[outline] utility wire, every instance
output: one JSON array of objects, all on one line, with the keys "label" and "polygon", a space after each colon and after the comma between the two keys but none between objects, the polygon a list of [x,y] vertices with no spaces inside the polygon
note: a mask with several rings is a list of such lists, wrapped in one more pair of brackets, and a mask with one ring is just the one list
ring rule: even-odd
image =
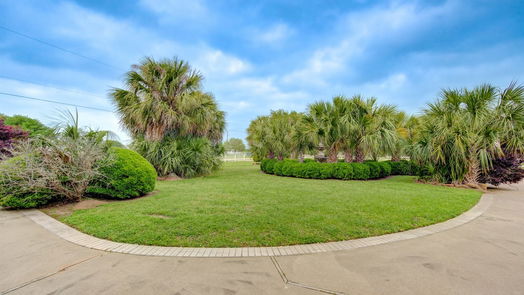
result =
[{"label": "utility wire", "polygon": [[10,93],[0,92],[0,95],[4,95],[8,96],[21,98],[25,99],[38,101],[52,103],[70,106],[94,110],[107,112],[111,112],[112,113],[113,111],[106,109],[81,105],[69,103],[60,102],[58,101],[45,99],[32,97],[21,95]]},{"label": "utility wire", "polygon": [[39,83],[27,80],[20,79],[8,76],[0,75],[0,79],[4,79],[11,80],[19,82],[28,83],[40,86],[69,92],[83,95],[87,95],[95,98],[102,99],[99,95],[92,92],[85,91],[59,87],[54,86],[47,84]]},{"label": "utility wire", "polygon": [[104,62],[84,55],[73,51],[53,44],[39,39],[23,33],[19,32],[7,27],[0,25],[0,29],[2,29],[13,34],[20,36],[25,38],[45,45],[62,51],[91,61],[119,71],[126,71],[119,68]]}]

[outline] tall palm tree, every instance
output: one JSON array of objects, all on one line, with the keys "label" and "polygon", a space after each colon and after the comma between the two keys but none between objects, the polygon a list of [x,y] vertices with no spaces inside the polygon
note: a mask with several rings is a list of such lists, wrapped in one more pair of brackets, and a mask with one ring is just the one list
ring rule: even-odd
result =
[{"label": "tall palm tree", "polygon": [[481,170],[488,170],[492,157],[501,153],[499,138],[501,129],[496,124],[493,110],[497,100],[498,91],[495,87],[485,84],[471,90],[465,89],[451,89],[443,90],[440,99],[435,103],[429,104],[424,117],[428,121],[424,133],[427,156],[432,163],[437,166],[440,175],[444,180],[448,179],[455,183],[477,184]]},{"label": "tall palm tree", "polygon": [[376,160],[378,156],[384,153],[394,145],[396,138],[395,126],[393,120],[393,116],[396,112],[395,106],[389,105],[378,105],[375,98],[364,99],[360,96],[355,96],[350,100],[351,106],[351,112],[348,120],[350,137],[350,145],[353,149],[356,162],[362,162],[368,154]]},{"label": "tall palm tree", "polygon": [[318,139],[318,141],[325,149],[328,162],[337,162],[338,154],[344,143],[343,130],[344,127],[342,121],[341,115],[333,103],[327,102],[317,102],[309,105],[307,115],[304,121],[308,129],[309,128],[315,130],[315,134]]},{"label": "tall palm tree", "polygon": [[216,143],[220,142],[225,125],[224,120],[224,113],[218,109],[217,105],[212,95],[201,91],[202,76],[190,67],[188,63],[176,58],[157,61],[151,58],[146,58],[138,65],[134,65],[128,73],[125,81],[126,89],[114,88],[111,92],[117,111],[120,115],[122,125],[135,137],[143,137],[147,140],[161,140],[165,135],[182,136],[190,136],[205,137]]}]

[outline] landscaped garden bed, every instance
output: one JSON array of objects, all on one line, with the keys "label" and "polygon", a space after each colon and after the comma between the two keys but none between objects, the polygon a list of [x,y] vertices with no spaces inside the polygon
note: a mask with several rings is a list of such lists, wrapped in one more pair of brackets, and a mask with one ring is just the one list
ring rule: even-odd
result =
[{"label": "landscaped garden bed", "polygon": [[455,217],[475,205],[481,195],[480,191],[428,185],[415,182],[413,176],[396,176],[374,181],[353,181],[304,179],[274,176],[262,173],[256,164],[237,162],[224,164],[223,169],[209,176],[183,180],[158,182],[156,187],[157,193],[147,197],[124,202],[113,202],[89,209],[74,211],[71,215],[59,217],[60,220],[84,232],[98,237],[115,241],[148,245],[204,247],[275,246],[344,240],[372,236],[401,231],[437,223]]}]

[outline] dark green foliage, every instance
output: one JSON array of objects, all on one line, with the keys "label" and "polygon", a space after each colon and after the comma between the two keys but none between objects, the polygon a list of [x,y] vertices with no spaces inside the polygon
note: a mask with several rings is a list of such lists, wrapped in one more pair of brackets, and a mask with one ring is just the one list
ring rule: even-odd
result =
[{"label": "dark green foliage", "polygon": [[283,160],[283,165],[281,170],[281,174],[284,176],[289,176],[293,177],[295,172],[295,166],[296,168],[299,164],[297,161],[293,160],[285,160],[284,162]]},{"label": "dark green foliage", "polygon": [[136,138],[132,145],[133,149],[149,161],[153,165],[160,176],[175,174],[181,177],[193,177],[202,175],[206,175],[219,168],[222,162],[220,157],[223,153],[223,149],[222,145],[215,145],[209,140],[203,137],[173,137],[167,136],[159,141],[150,141]]},{"label": "dark green foliage", "polygon": [[365,180],[371,178],[370,175],[370,167],[368,164],[362,163],[351,163],[353,170],[353,179],[360,180]]},{"label": "dark green foliage", "polygon": [[333,165],[333,178],[339,179],[348,180],[353,178],[353,168],[351,164],[342,162],[341,163],[337,163]]},{"label": "dark green foliage", "polygon": [[274,166],[277,162],[277,160],[275,159],[263,159],[260,166],[262,171],[269,174],[273,174],[274,172]]},{"label": "dark green foliage", "polygon": [[372,179],[381,177],[381,168],[378,162],[367,161],[367,162],[363,163],[368,166],[370,171],[369,174],[369,178],[373,178]]},{"label": "dark green foliage", "polygon": [[321,173],[320,172],[320,167],[321,163],[315,162],[309,162],[304,164],[304,167],[302,175],[303,178],[312,178],[316,179],[320,178]]},{"label": "dark green foliage", "polygon": [[110,150],[110,154],[115,158],[108,165],[101,167],[100,171],[103,176],[90,186],[87,190],[88,193],[107,198],[124,199],[136,197],[140,196],[152,191],[155,186],[157,174],[153,166],[144,158],[136,152],[128,149],[119,148],[115,147]]},{"label": "dark green foliage", "polygon": [[275,175],[282,176],[282,169],[285,163],[284,161],[278,161],[274,164],[273,168],[273,172]]},{"label": "dark green foliage", "polygon": [[54,199],[50,193],[27,193],[29,194],[18,195],[10,194],[3,196],[0,202],[0,206],[13,209],[21,209],[34,208],[42,206],[49,203]]},{"label": "dark green foliage", "polygon": [[391,171],[392,171],[391,165],[387,162],[378,162],[378,166],[379,165],[381,170],[380,173],[380,177],[386,177],[391,175]]},{"label": "dark green foliage", "polygon": [[[302,178],[322,179],[363,180],[382,178],[392,175],[417,175],[422,179],[426,179],[434,174],[434,168],[430,166],[421,167],[408,161],[393,162],[389,161],[380,162],[372,161],[368,161],[361,163],[356,162],[350,163],[341,162],[331,163],[322,163],[311,160],[302,162],[288,159],[280,161],[275,159],[263,159],[260,166],[262,171],[268,174],[273,174],[281,176],[288,176]],[[411,171],[417,172],[412,174]]]},{"label": "dark green foliage", "polygon": [[333,178],[334,169],[334,165],[331,163],[318,163],[320,164],[319,169],[319,177],[320,179],[324,179]]},{"label": "dark green foliage", "polygon": [[391,170],[391,174],[394,175],[410,175],[411,173],[411,166],[410,162],[405,160],[400,160],[402,161],[387,161],[390,165],[392,169]]}]

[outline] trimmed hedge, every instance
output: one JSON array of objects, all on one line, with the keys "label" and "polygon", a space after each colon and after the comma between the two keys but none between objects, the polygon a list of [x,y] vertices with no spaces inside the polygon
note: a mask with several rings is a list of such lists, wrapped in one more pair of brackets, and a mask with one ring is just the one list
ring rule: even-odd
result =
[{"label": "trimmed hedge", "polygon": [[388,161],[379,162],[373,161],[366,161],[362,163],[353,162],[351,163],[340,162],[332,163],[320,163],[310,159],[300,162],[288,159],[280,161],[275,159],[265,159],[261,161],[260,168],[264,173],[292,177],[316,179],[331,179],[354,180],[363,180],[383,178],[392,175],[417,175],[421,177],[427,175],[428,171],[427,167],[418,167],[415,163],[405,160],[396,162]]},{"label": "trimmed hedge", "polygon": [[106,198],[119,199],[126,199],[141,196],[152,191],[155,187],[157,175],[156,171],[150,163],[138,153],[132,150],[115,147],[109,150],[114,156],[114,161],[109,166],[101,167],[100,171],[104,176],[103,178],[89,186],[87,190],[89,194]]}]

